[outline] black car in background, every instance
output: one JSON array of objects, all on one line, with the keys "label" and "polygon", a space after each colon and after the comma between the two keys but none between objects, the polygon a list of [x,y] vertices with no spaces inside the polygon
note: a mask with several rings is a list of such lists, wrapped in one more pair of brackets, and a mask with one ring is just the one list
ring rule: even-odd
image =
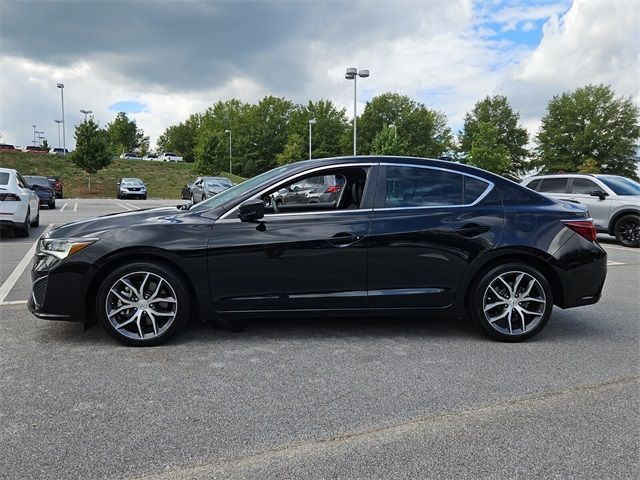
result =
[{"label": "black car in background", "polygon": [[55,209],[56,205],[56,201],[55,190],[51,185],[47,177],[31,175],[22,176],[27,182],[29,186],[36,194],[39,197],[41,205],[47,205],[49,209]]},{"label": "black car in background", "polygon": [[[596,241],[596,232],[585,206],[554,200],[489,172],[456,163],[417,158],[363,156],[312,160],[287,165],[253,177],[199,204],[143,210],[85,220],[55,228],[39,240],[32,271],[33,291],[28,307],[37,318],[93,322],[96,317],[110,335],[122,343],[139,346],[159,344],[178,331],[190,315],[226,322],[268,315],[299,317],[303,315],[392,315],[449,316],[468,315],[488,336],[505,341],[521,341],[538,334],[549,320],[553,307],[568,308],[599,302],[606,274],[606,253]],[[327,175],[344,180],[337,196],[312,203],[277,203],[277,193],[301,182],[312,182]]]},{"label": "black car in background", "polygon": [[51,186],[54,190],[54,191],[56,198],[58,198],[62,199],[63,197],[63,184],[61,179],[57,176],[49,176],[47,178]]}]

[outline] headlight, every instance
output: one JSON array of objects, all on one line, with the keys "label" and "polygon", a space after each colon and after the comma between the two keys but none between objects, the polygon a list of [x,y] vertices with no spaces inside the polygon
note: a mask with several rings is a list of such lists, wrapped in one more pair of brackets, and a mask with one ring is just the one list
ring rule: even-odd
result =
[{"label": "headlight", "polygon": [[81,238],[55,239],[45,237],[39,240],[37,250],[40,253],[51,255],[60,259],[63,259],[80,251],[98,240],[97,238]]}]

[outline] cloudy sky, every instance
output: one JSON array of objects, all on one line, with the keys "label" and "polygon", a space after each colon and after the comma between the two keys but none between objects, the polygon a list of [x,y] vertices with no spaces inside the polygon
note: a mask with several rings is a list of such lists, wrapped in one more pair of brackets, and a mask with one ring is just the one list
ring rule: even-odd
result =
[{"label": "cloudy sky", "polygon": [[611,84],[619,95],[631,96],[640,105],[640,2],[636,0],[590,1],[586,0],[530,1],[519,0],[359,1],[256,1],[98,0],[32,1],[0,0],[0,130],[2,141],[22,146],[33,140],[33,124],[45,132],[50,144],[57,145],[56,119],[61,118],[59,81],[64,83],[68,146],[73,146],[73,126],[83,118],[80,109],[91,109],[102,126],[113,119],[117,111],[125,111],[151,136],[152,144],[167,126],[183,120],[191,113],[203,110],[213,102],[234,97],[253,102],[268,94],[290,98],[297,102],[328,98],[352,112],[352,83],[344,80],[345,67],[370,68],[371,77],[359,83],[359,109],[374,95],[387,91],[401,92],[447,114],[452,129],[459,130],[465,112],[487,94],[506,94],[521,114],[524,125],[534,133],[551,96],[590,83]]}]

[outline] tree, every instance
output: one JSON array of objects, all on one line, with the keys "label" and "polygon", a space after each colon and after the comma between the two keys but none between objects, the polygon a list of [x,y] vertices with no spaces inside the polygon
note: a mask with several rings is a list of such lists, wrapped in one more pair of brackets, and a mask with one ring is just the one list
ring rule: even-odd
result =
[{"label": "tree", "polygon": [[138,129],[135,120],[129,120],[125,112],[119,112],[113,122],[109,123],[107,126],[107,131],[113,151],[117,153],[123,153],[132,151],[136,149],[138,145]]},{"label": "tree", "polygon": [[509,173],[515,175],[521,174],[530,169],[527,160],[529,153],[526,147],[529,139],[527,130],[521,126],[519,113],[513,111],[506,96],[497,95],[492,97],[488,96],[475,104],[473,110],[465,115],[463,129],[459,133],[459,153],[463,158],[469,156],[475,136],[479,131],[483,123],[491,124],[496,130],[497,142],[507,148],[509,156],[510,166],[504,173]]},{"label": "tree", "polygon": [[547,172],[567,171],[575,172],[591,158],[595,161],[599,170],[603,173],[617,174],[637,179],[635,157],[640,136],[640,126],[638,122],[640,110],[633,102],[631,98],[616,97],[611,87],[603,85],[588,85],[574,91],[555,96],[550,100],[537,137],[536,164]]},{"label": "tree", "polygon": [[76,141],[76,147],[71,157],[73,162],[89,175],[88,183],[89,191],[91,187],[91,175],[96,173],[103,168],[110,164],[112,159],[112,153],[110,150],[109,137],[106,131],[99,128],[98,124],[91,118],[76,126],[74,137]]},{"label": "tree", "polygon": [[305,158],[305,152],[308,147],[305,138],[295,133],[288,136],[288,140],[282,152],[276,155],[276,161],[277,165],[284,165],[298,161],[299,161]]},{"label": "tree", "polygon": [[41,145],[41,147],[48,150],[50,148],[47,140],[45,139],[43,139]]},{"label": "tree", "polygon": [[[316,102],[309,101],[306,106],[298,105],[291,114],[289,125],[289,134],[301,137],[308,153],[308,136],[309,120],[315,119],[316,123],[312,128],[312,158],[324,158],[342,155],[341,139],[348,126],[345,110],[337,108],[330,100],[320,100]],[[308,156],[303,153],[299,160]]]},{"label": "tree", "polygon": [[598,163],[595,159],[591,158],[587,158],[586,160],[579,165],[577,169],[579,173],[601,173],[599,168]]},{"label": "tree", "polygon": [[149,136],[145,136],[142,129],[138,128],[136,131],[136,147],[133,149],[142,157],[146,156],[149,151],[150,143]]},{"label": "tree", "polygon": [[503,140],[499,131],[493,123],[485,122],[480,122],[477,126],[468,156],[468,163],[472,165],[501,175],[511,173],[512,161],[511,155],[509,149],[502,141]]},{"label": "tree", "polygon": [[194,150],[195,160],[194,166],[197,173],[209,175],[217,175],[224,171],[228,161],[228,151],[224,132],[209,130],[203,130],[199,133],[196,146]]},{"label": "tree", "polygon": [[398,135],[395,128],[384,126],[382,130],[375,136],[371,145],[371,154],[382,155],[407,155],[408,147],[407,141]]},{"label": "tree", "polygon": [[184,122],[168,127],[165,131],[159,138],[157,142],[157,147],[159,151],[173,151],[183,156],[185,162],[194,162],[194,150],[197,140],[197,135],[201,120],[201,114],[195,113],[187,118]]}]

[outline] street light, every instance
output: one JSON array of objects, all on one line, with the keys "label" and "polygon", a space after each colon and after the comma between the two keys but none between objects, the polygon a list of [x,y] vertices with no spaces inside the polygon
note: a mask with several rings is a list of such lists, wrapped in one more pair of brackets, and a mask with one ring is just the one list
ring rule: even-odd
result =
[{"label": "street light", "polygon": [[44,131],[34,131],[35,134],[37,134],[37,142],[35,142],[33,143],[41,147],[41,141],[43,137]]},{"label": "street light", "polygon": [[354,133],[353,142],[353,155],[356,156],[357,154],[356,144],[357,144],[356,126],[357,108],[357,77],[365,78],[369,77],[369,70],[364,69],[362,70],[352,67],[346,69],[345,78],[348,80],[354,80],[354,106],[353,129],[353,135]]},{"label": "street light", "polygon": [[80,112],[84,114],[84,120],[86,123],[87,119],[87,115],[92,113],[94,113],[90,110],[81,109]]},{"label": "street light", "polygon": [[395,124],[393,123],[388,125],[390,129],[393,128],[394,130],[394,140],[397,140],[397,128]]},{"label": "street light", "polygon": [[224,132],[229,134],[229,172],[231,175],[232,171],[232,139],[231,141],[232,134],[230,129],[226,129]]},{"label": "street light", "polygon": [[37,145],[36,138],[36,125],[34,125],[36,124],[32,125],[34,131],[33,138],[33,143],[35,147]]},{"label": "street light", "polygon": [[311,119],[308,121],[309,125],[309,159],[313,158],[312,157],[312,125],[315,125],[316,123],[316,119]]},{"label": "street light", "polygon": [[62,126],[63,148],[63,155],[66,155],[66,140],[65,129],[66,131],[65,125],[64,104],[64,84],[62,83],[57,83],[57,88],[60,88],[61,92],[62,117]]},{"label": "street light", "polygon": [[60,137],[60,125],[62,122],[62,120],[54,120],[58,127],[58,148],[60,148]]}]

